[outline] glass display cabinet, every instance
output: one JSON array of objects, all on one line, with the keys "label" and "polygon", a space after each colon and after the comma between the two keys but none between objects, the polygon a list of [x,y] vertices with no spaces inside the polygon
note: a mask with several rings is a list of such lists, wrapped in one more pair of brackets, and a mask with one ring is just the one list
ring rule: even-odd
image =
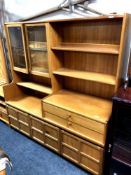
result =
[{"label": "glass display cabinet", "polygon": [[28,25],[25,25],[26,36],[27,40],[27,48],[29,60],[29,69],[31,74],[44,76],[45,77],[49,77],[48,62],[47,44],[46,29],[46,24],[38,24],[34,25],[30,24],[26,24]]},{"label": "glass display cabinet", "polygon": [[11,24],[7,26],[7,30],[9,41],[10,52],[12,60],[13,65],[13,69],[16,71],[22,72],[24,73],[28,73],[27,58],[25,50],[25,46],[23,27],[21,24],[11,25]]}]

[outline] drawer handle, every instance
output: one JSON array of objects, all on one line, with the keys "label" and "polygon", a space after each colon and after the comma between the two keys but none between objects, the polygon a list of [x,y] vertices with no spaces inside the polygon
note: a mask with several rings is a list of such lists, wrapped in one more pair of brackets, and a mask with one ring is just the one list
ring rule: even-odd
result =
[{"label": "drawer handle", "polygon": [[70,122],[69,120],[67,124],[69,125],[67,126],[69,126],[73,125],[72,124],[71,120]]}]

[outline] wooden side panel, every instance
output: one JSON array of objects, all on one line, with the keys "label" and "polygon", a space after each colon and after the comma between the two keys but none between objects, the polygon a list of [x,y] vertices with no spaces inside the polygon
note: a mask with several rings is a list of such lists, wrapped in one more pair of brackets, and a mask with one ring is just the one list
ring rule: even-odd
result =
[{"label": "wooden side panel", "polygon": [[0,82],[7,83],[8,81],[8,77],[6,65],[5,61],[4,52],[2,44],[1,36],[0,38]]}]

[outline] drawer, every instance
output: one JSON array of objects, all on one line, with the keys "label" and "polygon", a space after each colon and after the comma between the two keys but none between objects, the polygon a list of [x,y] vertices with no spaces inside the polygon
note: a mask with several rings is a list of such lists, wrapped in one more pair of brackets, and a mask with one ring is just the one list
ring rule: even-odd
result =
[{"label": "drawer", "polygon": [[101,166],[97,163],[85,156],[81,156],[80,159],[80,166],[81,166],[85,169],[91,172],[96,175],[101,175],[101,173],[99,173],[101,168]]},{"label": "drawer", "polygon": [[41,132],[36,131],[38,130],[32,129],[31,134],[33,139],[37,141],[42,144],[44,144],[44,134],[41,130]]},{"label": "drawer", "polygon": [[1,115],[2,119],[7,123],[9,124],[9,119],[8,114],[2,112]]},{"label": "drawer", "polygon": [[44,126],[45,136],[51,136],[51,137],[56,139],[57,141],[59,138],[59,129],[56,127],[46,123],[45,124]]},{"label": "drawer", "polygon": [[17,111],[16,109],[9,106],[7,107],[8,113],[9,115],[16,119],[18,118]]},{"label": "drawer", "polygon": [[30,117],[31,121],[31,127],[32,129],[37,131],[41,133],[42,132],[43,134],[44,128],[44,122],[33,117]]},{"label": "drawer", "polygon": [[45,144],[44,142],[45,146],[46,146],[55,151],[56,152],[60,152],[60,146],[59,141],[56,141],[58,140],[51,138],[53,137],[47,136],[45,136]]},{"label": "drawer", "polygon": [[103,153],[103,148],[100,147],[86,141],[81,140],[80,149],[80,150],[81,155],[86,155],[84,156],[88,155],[88,157],[89,157],[95,161],[99,163],[103,162],[102,161]]},{"label": "drawer", "polygon": [[69,131],[78,135],[95,143],[101,145],[99,146],[104,146],[105,142],[105,136],[100,133],[94,131],[84,127],[80,125],[67,120],[58,116],[45,112],[45,120],[53,124],[55,124]]},{"label": "drawer", "polygon": [[19,130],[26,135],[30,136],[30,127],[22,123],[19,123]]},{"label": "drawer", "polygon": [[25,124],[25,125],[29,125],[29,118],[28,114],[21,111],[18,111],[18,118],[19,122]]},{"label": "drawer", "polygon": [[70,135],[70,134],[63,131],[61,131],[62,133],[62,145],[64,145],[73,149],[77,151],[78,149],[79,151],[80,145],[78,138],[72,135]]},{"label": "drawer", "polygon": [[93,130],[102,134],[105,134],[106,130],[106,125],[97,121],[93,120],[88,118],[72,112],[68,111],[52,105],[45,103],[44,104],[44,110],[48,112],[56,115],[69,121],[73,121],[72,122],[85,127],[89,129]]},{"label": "drawer", "polygon": [[19,124],[18,120],[11,116],[9,116],[10,124],[10,125],[16,129],[20,130],[19,129]]},{"label": "drawer", "polygon": [[62,145],[61,150],[61,154],[65,157],[74,162],[78,164],[79,160],[79,156],[78,152],[77,152],[74,150],[64,145]]}]

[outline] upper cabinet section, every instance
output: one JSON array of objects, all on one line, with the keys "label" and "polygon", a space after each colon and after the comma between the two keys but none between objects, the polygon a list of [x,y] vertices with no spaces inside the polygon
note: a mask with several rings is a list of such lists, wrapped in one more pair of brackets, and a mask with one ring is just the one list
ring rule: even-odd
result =
[{"label": "upper cabinet section", "polygon": [[47,31],[46,24],[27,24],[26,26],[25,24],[25,29],[27,41],[27,48],[29,60],[29,69],[31,74],[44,76],[45,77],[49,77],[48,59],[47,44],[46,29]]},{"label": "upper cabinet section", "polygon": [[9,43],[10,55],[12,59],[13,65],[13,69],[16,71],[25,72],[23,73],[28,73],[27,59],[25,51],[25,46],[24,37],[23,26],[21,24],[18,24],[14,25],[7,25],[7,36],[9,40],[8,41]]}]

